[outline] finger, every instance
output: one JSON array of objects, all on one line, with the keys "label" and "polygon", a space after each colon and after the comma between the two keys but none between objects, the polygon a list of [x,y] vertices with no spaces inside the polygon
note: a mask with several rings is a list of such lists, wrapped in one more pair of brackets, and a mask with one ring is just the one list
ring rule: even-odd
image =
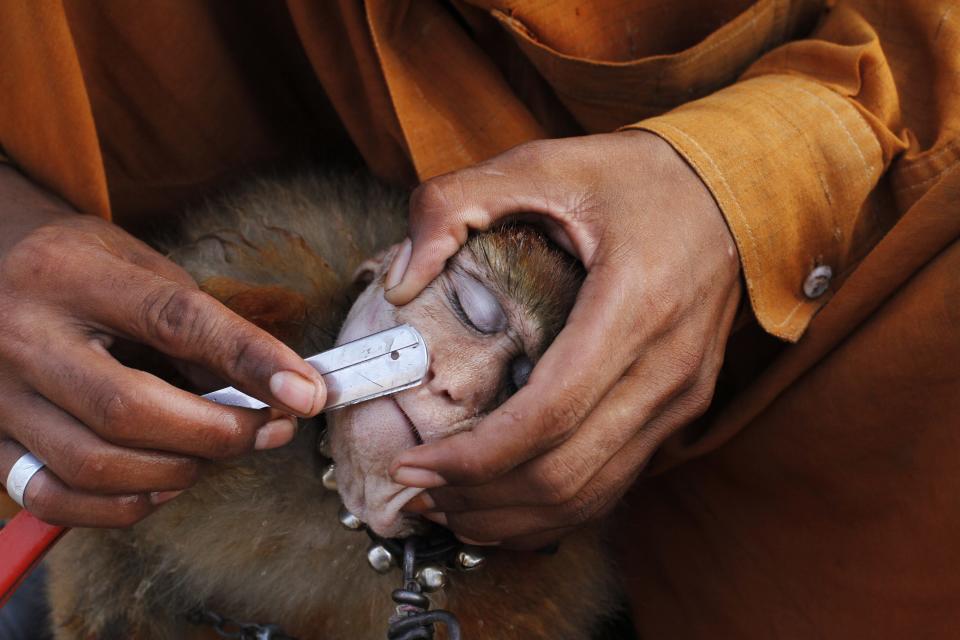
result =
[{"label": "finger", "polygon": [[[677,395],[685,391],[689,384],[685,372],[668,367],[656,366],[665,347],[662,342],[658,347],[635,363],[604,397],[572,436],[556,447],[483,485],[459,487],[440,487],[418,495],[412,510],[453,512],[479,510],[511,506],[561,505],[574,498],[602,467],[630,441],[650,416],[658,414]],[[651,448],[655,440],[650,437]]]},{"label": "finger", "polygon": [[227,380],[230,384],[270,405],[303,417],[314,415],[322,409],[325,401],[325,389],[320,374],[279,340],[245,320],[196,287],[187,287],[156,274],[120,261],[100,260],[87,277],[92,285],[72,294],[67,308],[84,310],[84,316],[103,324],[104,328],[149,345],[170,356],[199,365]]},{"label": "finger", "polygon": [[449,484],[468,485],[485,483],[523,462],[555,446],[569,437],[638,356],[636,344],[650,341],[643,327],[635,327],[627,318],[635,316],[621,312],[626,298],[620,284],[610,279],[605,269],[597,268],[589,274],[565,327],[532,372],[529,382],[503,405],[495,410],[472,430],[440,441],[406,450],[398,456],[391,466],[391,475],[400,485],[425,474],[406,474],[403,468],[433,471]]},{"label": "finger", "polygon": [[531,551],[546,555],[554,555],[559,551],[565,537],[577,529],[574,527],[564,527],[526,536],[512,538],[501,541],[498,548],[520,551]]},{"label": "finger", "polygon": [[597,520],[610,512],[640,474],[651,454],[679,425],[686,424],[699,406],[687,393],[676,398],[655,418],[643,426],[573,498],[560,505],[536,507],[513,507],[457,513],[440,513],[431,515],[427,518],[445,525],[460,537],[483,543],[501,541],[515,543],[520,539],[578,526]]},{"label": "finger", "polygon": [[427,514],[424,518],[448,528],[462,541],[477,546],[501,546],[504,541],[515,541],[527,538],[545,541],[533,548],[539,548],[554,541],[549,533],[581,524],[581,522],[560,524],[559,511],[548,509],[511,508],[507,508],[447,514]]},{"label": "finger", "polygon": [[200,462],[195,458],[115,446],[100,438],[69,415],[39,396],[32,394],[25,394],[17,398],[9,398],[4,406],[3,417],[5,430],[21,444],[45,462],[58,477],[70,488],[98,494],[132,494],[186,489],[194,484],[199,477]]},{"label": "finger", "polygon": [[[44,468],[35,474],[27,486],[24,496],[25,509],[45,522],[56,525],[67,526],[121,528],[131,526],[151,513],[155,508],[148,496],[141,494],[107,496],[97,495],[69,488],[58,479],[50,469]],[[27,450],[12,440],[1,440],[0,445],[0,477],[5,481],[12,466]]]},{"label": "finger", "polygon": [[504,205],[497,189],[495,197],[485,197],[481,200],[468,200],[474,193],[464,193],[463,187],[475,183],[470,179],[474,174],[471,169],[439,177],[420,185],[410,197],[410,236],[391,263],[386,280],[386,299],[393,304],[402,305],[410,301],[441,273],[447,260],[466,242],[470,231],[488,228]]},{"label": "finger", "polygon": [[[543,539],[545,534],[581,526],[599,517],[608,510],[604,508],[608,502],[600,497],[599,491],[606,489],[599,484],[610,479],[601,477],[591,482],[581,495],[564,505],[544,507],[512,507],[455,513],[433,513],[423,515],[426,519],[447,527],[462,540],[478,545],[501,544],[505,541],[511,541],[515,544],[524,537],[538,541],[534,549],[544,545],[538,542]],[[623,493],[618,492],[610,494],[609,501],[615,501]],[[551,536],[547,535],[547,544]]]},{"label": "finger", "polygon": [[562,198],[557,197],[555,184],[548,180],[537,180],[536,176],[543,171],[538,160],[538,150],[550,144],[542,141],[509,151],[486,162],[434,178],[420,185],[410,197],[410,239],[412,243],[412,253],[399,253],[389,270],[387,298],[392,304],[401,305],[410,301],[442,272],[445,263],[466,241],[471,230],[483,230],[505,217],[520,214],[537,214],[551,218],[563,228],[569,226],[566,217],[569,208]]},{"label": "finger", "polygon": [[[203,399],[173,386],[148,373],[124,367],[92,343],[82,344],[77,337],[58,345],[56,353],[41,353],[23,363],[23,380],[43,396],[66,411],[106,440],[116,445],[148,449],[155,449],[210,459],[233,457],[254,449],[257,431],[271,419],[271,411],[224,406]],[[38,369],[35,363],[57,361],[57,367]]]}]

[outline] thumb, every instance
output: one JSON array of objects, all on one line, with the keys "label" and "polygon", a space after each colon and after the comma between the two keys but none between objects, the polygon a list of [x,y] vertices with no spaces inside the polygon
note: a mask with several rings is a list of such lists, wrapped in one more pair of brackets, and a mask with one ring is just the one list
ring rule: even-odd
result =
[{"label": "thumb", "polygon": [[468,169],[438,177],[422,184],[410,195],[410,237],[406,239],[395,254],[388,270],[385,282],[386,298],[391,304],[400,305],[408,303],[442,272],[448,259],[453,256],[468,239],[470,230],[487,228],[493,220],[484,201],[480,197],[479,185],[473,171]]},{"label": "thumb", "polygon": [[391,304],[400,305],[408,303],[442,272],[446,263],[466,242],[471,230],[485,230],[498,220],[521,212],[544,213],[543,199],[530,192],[530,180],[522,180],[517,171],[490,171],[488,166],[499,160],[488,161],[484,170],[472,167],[434,178],[420,185],[411,195],[409,218],[410,236],[395,254],[385,280],[386,298]]},{"label": "thumb", "polygon": [[[386,300],[390,303],[397,306],[406,304],[413,299],[443,271],[447,259],[455,254],[465,240],[467,232],[463,231],[464,240],[460,241],[458,236],[449,233],[443,236],[423,239],[416,241],[409,238],[405,239],[395,254],[388,270],[384,284]],[[416,239],[415,230],[411,229],[411,233]]]}]

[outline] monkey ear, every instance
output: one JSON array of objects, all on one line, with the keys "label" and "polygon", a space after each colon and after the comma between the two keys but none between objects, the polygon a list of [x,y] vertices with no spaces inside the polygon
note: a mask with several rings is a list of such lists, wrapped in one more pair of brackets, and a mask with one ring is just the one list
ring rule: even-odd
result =
[{"label": "monkey ear", "polygon": [[351,279],[353,285],[365,288],[369,284],[374,281],[382,264],[381,262],[374,259],[367,259],[357,267],[352,276]]},{"label": "monkey ear", "polygon": [[303,295],[291,289],[276,285],[256,285],[221,276],[214,276],[200,283],[200,288],[217,299],[237,314],[276,337],[288,345],[295,348],[302,342],[306,325],[307,309],[307,301]]},{"label": "monkey ear", "polygon": [[379,276],[385,265],[389,263],[389,260],[399,245],[394,245],[381,251],[372,258],[366,260],[359,265],[354,271],[351,279],[354,286],[358,286],[362,289],[371,283]]}]

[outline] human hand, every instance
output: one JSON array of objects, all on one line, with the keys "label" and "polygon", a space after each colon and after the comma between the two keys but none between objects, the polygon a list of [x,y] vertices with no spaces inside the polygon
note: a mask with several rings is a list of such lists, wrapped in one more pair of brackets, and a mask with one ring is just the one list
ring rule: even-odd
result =
[{"label": "human hand", "polygon": [[536,366],[527,384],[471,431],[402,452],[390,470],[397,483],[429,488],[406,507],[450,528],[463,538],[474,543],[499,542],[515,548],[538,548],[551,543],[572,527],[605,515],[629,487],[661,442],[704,411],[711,399],[730,329],[741,298],[740,269],[735,243],[712,196],[689,165],[662,139],[644,131],[625,132],[524,144],[481,164],[427,181],[412,196],[410,214],[412,252],[400,252],[387,276],[388,298],[394,305],[408,302],[443,270],[445,260],[463,244],[470,232],[511,218],[538,221],[555,241],[581,259],[588,273],[566,326]]},{"label": "human hand", "polygon": [[[296,422],[289,414],[311,416],[323,407],[326,392],[319,374],[286,346],[202,293],[186,272],[116,226],[95,217],[76,214],[8,167],[0,167],[0,481],[5,481],[14,462],[28,450],[47,464],[28,485],[24,499],[28,510],[41,519],[61,525],[111,527],[131,525],[197,479],[201,460],[236,456],[252,450],[277,447],[292,439]],[[176,388],[149,374],[123,366],[107,351],[117,338],[135,341],[207,370],[278,409],[251,410],[218,405]]]}]

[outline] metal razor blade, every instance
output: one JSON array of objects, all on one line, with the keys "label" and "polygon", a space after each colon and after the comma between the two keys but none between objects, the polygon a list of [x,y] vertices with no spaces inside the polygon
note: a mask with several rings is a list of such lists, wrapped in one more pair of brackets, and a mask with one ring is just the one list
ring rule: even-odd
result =
[{"label": "metal razor blade", "polygon": [[[327,390],[327,403],[322,412],[330,411],[395,393],[420,385],[429,368],[429,354],[423,337],[414,327],[404,324],[344,344],[306,359],[322,376]],[[232,387],[227,387],[202,396],[220,404],[258,409],[268,405]]]}]

